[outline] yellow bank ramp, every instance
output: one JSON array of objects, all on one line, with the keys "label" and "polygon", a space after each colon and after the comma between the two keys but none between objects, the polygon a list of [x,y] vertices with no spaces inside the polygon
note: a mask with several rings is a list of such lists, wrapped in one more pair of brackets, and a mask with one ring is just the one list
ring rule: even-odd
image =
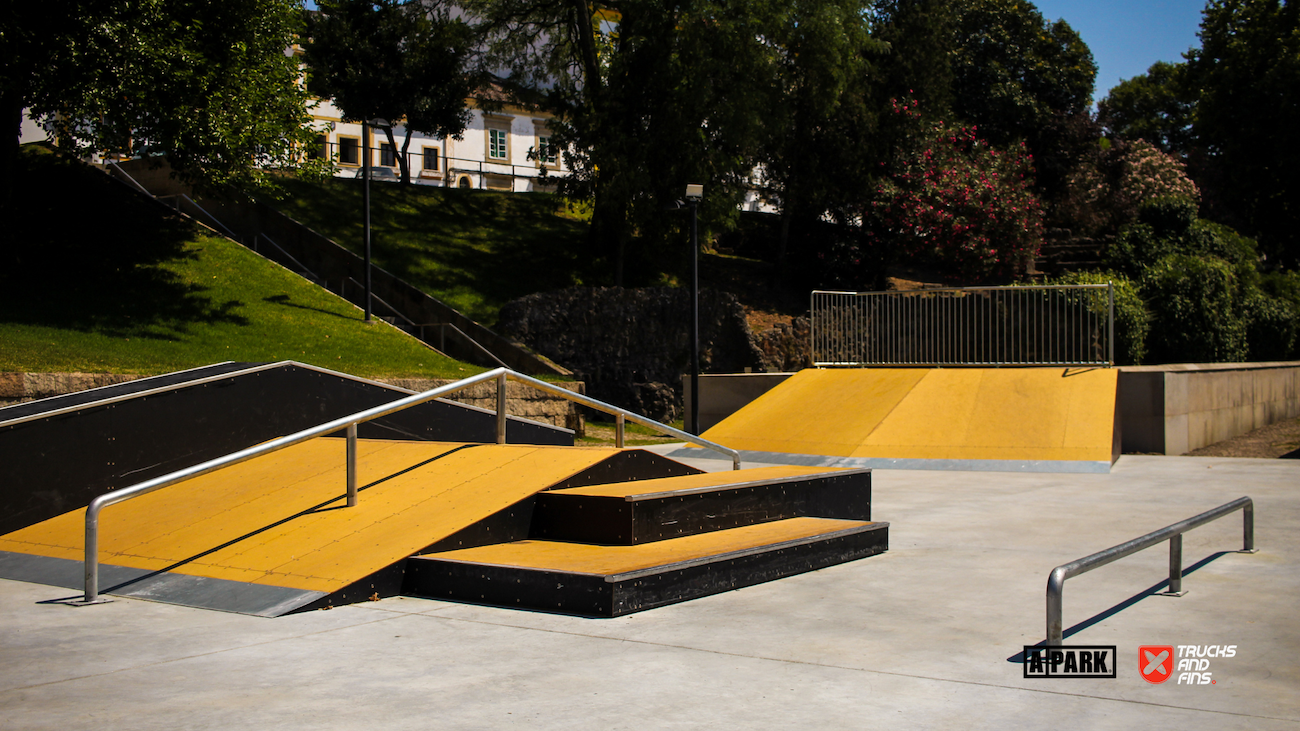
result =
[{"label": "yellow bank ramp", "polygon": [[[400,562],[453,534],[618,454],[614,449],[361,440],[359,444],[359,498],[356,507],[346,508],[345,442],[339,439],[317,439],[106,508],[100,518],[101,586],[108,592],[273,617],[345,593],[384,594],[385,572],[395,572],[400,583]],[[0,576],[80,588],[86,510],[80,509],[0,537]]]},{"label": "yellow bank ramp", "polygon": [[966,368],[935,369],[877,368],[873,369],[810,369],[801,371],[707,431],[703,437],[742,451],[744,460],[800,462],[794,455],[826,458],[802,460],[807,464],[891,468],[1088,472],[1106,472],[1117,455],[1116,406],[1117,371],[1103,368]]}]

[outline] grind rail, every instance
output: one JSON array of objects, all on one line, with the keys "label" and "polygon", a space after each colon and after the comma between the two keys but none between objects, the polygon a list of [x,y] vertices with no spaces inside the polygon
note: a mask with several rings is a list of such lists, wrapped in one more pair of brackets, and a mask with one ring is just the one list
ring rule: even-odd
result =
[{"label": "grind rail", "polygon": [[497,386],[496,439],[498,444],[506,444],[506,380],[511,379],[614,416],[616,420],[616,447],[624,447],[624,423],[629,420],[669,435],[730,456],[735,470],[741,469],[739,452],[626,410],[505,368],[499,368],[343,417],[215,459],[98,496],[88,506],[85,519],[85,595],[77,604],[94,604],[106,601],[98,595],[98,576],[99,516],[104,508],[148,493],[319,437],[342,430],[346,433],[346,472],[347,506],[354,507],[357,503],[357,425],[392,414],[478,384],[495,381]]},{"label": "grind rail", "polygon": [[1080,575],[1162,542],[1169,540],[1169,589],[1162,594],[1169,596],[1182,596],[1182,534],[1239,510],[1243,510],[1243,553],[1255,553],[1254,540],[1254,506],[1250,497],[1243,497],[1195,516],[1132,540],[1055,568],[1049,575],[1046,593],[1046,612],[1047,646],[1060,646],[1063,641],[1062,615],[1064,582],[1069,578]]},{"label": "grind rail", "polygon": [[813,291],[811,298],[811,351],[813,366],[1112,366],[1114,362],[1114,291],[1111,283],[1090,285],[1047,285],[996,287],[944,288],[880,292]]}]

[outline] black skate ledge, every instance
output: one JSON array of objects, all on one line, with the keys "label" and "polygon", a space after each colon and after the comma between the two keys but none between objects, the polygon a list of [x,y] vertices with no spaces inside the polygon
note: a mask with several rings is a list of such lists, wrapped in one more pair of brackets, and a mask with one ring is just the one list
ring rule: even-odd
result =
[{"label": "black skate ledge", "polygon": [[584,495],[554,489],[536,495],[531,537],[537,539],[615,545],[637,544],[796,517],[816,517],[871,521],[871,471],[865,469],[814,475],[795,476],[696,488],[627,494],[620,496]]},{"label": "black skate ledge", "polygon": [[473,562],[430,555],[411,557],[407,563],[403,595],[590,617],[615,617],[750,586],[882,553],[888,548],[888,523],[879,522],[808,537],[623,573],[606,575]]}]

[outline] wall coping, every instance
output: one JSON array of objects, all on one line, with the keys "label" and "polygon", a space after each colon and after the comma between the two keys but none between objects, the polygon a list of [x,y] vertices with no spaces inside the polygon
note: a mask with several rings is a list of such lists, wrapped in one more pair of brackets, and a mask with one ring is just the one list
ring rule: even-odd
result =
[{"label": "wall coping", "polygon": [[1117,368],[1122,372],[1189,372],[1212,371],[1240,371],[1291,368],[1300,368],[1300,361],[1282,361],[1278,362],[1215,363],[1192,363],[1138,366],[1122,366]]}]

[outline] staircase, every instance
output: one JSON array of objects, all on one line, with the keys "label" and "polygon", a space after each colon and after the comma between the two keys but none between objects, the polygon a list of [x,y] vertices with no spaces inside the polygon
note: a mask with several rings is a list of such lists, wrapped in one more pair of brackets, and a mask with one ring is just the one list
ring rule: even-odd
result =
[{"label": "staircase", "polygon": [[744,587],[881,553],[888,549],[888,523],[870,521],[870,471],[790,467],[770,467],[733,472],[698,474],[546,491],[536,495],[527,539],[465,547],[447,541],[407,560],[402,594],[596,617],[618,616]]}]

